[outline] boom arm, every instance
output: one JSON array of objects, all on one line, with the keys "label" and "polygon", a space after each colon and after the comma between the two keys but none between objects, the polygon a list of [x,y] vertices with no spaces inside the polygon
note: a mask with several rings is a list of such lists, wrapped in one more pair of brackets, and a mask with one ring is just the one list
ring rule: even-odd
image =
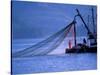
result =
[{"label": "boom arm", "polygon": [[88,32],[88,35],[89,33],[91,38],[92,36],[95,40],[95,37],[92,33],[87,26],[85,22],[78,9],[76,9],[76,10],[78,14],[77,16],[79,16],[84,24],[84,25]]}]

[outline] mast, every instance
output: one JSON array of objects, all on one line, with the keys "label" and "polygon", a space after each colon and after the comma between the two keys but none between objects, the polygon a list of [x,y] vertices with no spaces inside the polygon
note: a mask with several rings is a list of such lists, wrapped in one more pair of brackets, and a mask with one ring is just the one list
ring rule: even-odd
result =
[{"label": "mast", "polygon": [[76,26],[74,22],[74,44],[76,47]]},{"label": "mast", "polygon": [[76,41],[76,19],[75,21],[76,16],[74,16],[73,24],[74,28],[74,43],[75,47],[77,42]]},{"label": "mast", "polygon": [[92,7],[91,11],[92,9],[92,18],[93,24],[92,23],[93,26],[93,30],[95,35],[95,27],[94,16],[94,11]]}]

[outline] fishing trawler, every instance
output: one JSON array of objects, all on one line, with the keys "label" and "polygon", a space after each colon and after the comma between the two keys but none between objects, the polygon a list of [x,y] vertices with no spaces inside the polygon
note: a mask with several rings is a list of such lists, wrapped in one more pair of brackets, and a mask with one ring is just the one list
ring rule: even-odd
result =
[{"label": "fishing trawler", "polygon": [[[74,17],[80,17],[80,18],[84,24],[85,27],[88,33],[87,34],[87,39],[88,37],[87,41],[87,43],[85,39],[83,39],[83,43],[76,43],[76,28],[74,23],[74,45],[75,46],[71,47],[71,44],[69,40],[69,48],[67,48],[65,53],[86,53],[87,52],[92,53],[96,53],[97,51],[97,35],[95,31],[95,30],[94,28],[94,33],[91,32],[88,27],[83,18],[78,9],[76,9],[76,10],[78,14]],[[95,29],[94,21],[94,17],[93,8],[92,9],[92,15],[93,25]]]}]

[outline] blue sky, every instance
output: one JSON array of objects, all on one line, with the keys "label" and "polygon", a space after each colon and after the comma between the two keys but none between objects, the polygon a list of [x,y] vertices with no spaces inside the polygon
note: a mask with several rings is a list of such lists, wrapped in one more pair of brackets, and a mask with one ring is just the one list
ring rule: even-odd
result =
[{"label": "blue sky", "polygon": [[[73,19],[73,18],[77,13],[75,9],[78,8],[81,13],[83,17],[87,24],[87,16],[90,15],[91,18],[91,15],[91,6],[88,5],[80,5],[64,4],[49,3],[33,2],[17,1],[12,1],[12,31],[13,37],[14,39],[27,38],[40,38],[45,37],[51,35],[68,25]],[[80,18],[77,18],[77,26],[76,24],[77,28],[77,36],[86,36],[86,32],[87,33],[85,28],[84,27],[83,23],[81,22]],[[92,25],[89,25],[90,30],[92,31],[93,29],[92,22],[89,23]],[[95,16],[96,18],[96,6],[92,6],[94,9]],[[91,19],[90,17],[90,21]]]}]

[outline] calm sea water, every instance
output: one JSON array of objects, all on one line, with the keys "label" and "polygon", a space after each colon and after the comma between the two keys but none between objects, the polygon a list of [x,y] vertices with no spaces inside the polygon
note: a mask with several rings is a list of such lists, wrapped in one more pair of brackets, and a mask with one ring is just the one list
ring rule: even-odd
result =
[{"label": "calm sea water", "polygon": [[[49,54],[45,56],[37,56],[25,58],[12,58],[12,70],[13,74],[22,74],[37,73],[50,72],[54,72],[69,71],[85,70],[95,70],[97,67],[97,54],[95,53],[88,53],[74,54],[76,53],[70,54],[65,54],[65,48],[68,47],[68,43],[66,41],[70,40],[69,39],[65,39],[59,47]],[[35,44],[40,41],[44,39],[16,39],[18,40],[13,40],[12,48],[12,52],[14,52],[22,50],[25,48],[30,47],[30,46]],[[83,42],[80,40],[83,38],[81,38],[77,40],[79,41],[77,42],[81,42],[79,43]]]}]

